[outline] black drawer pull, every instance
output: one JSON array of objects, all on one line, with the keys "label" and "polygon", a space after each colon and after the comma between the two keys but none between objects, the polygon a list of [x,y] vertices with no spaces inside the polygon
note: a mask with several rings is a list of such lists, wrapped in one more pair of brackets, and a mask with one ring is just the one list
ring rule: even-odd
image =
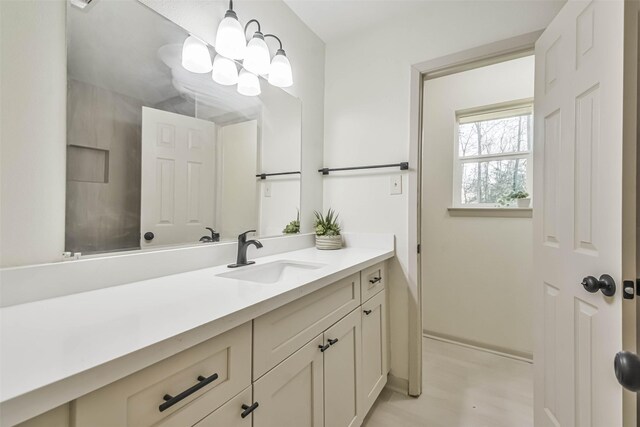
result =
[{"label": "black drawer pull", "polygon": [[217,379],[219,374],[215,373],[208,377],[198,376],[198,383],[184,391],[175,396],[172,396],[168,394],[163,395],[163,399],[166,401],[159,406],[159,411],[162,412],[204,387]]},{"label": "black drawer pull", "polygon": [[371,314],[372,312],[372,310],[364,310],[364,314],[367,315]]},{"label": "black drawer pull", "polygon": [[369,280],[369,281],[371,284],[375,284],[381,281],[383,279],[380,277],[374,277],[374,278]]},{"label": "black drawer pull", "polygon": [[337,343],[338,342],[338,338],[334,338],[336,339],[328,339],[329,346],[330,344],[331,346]]},{"label": "black drawer pull", "polygon": [[330,346],[330,344],[326,344],[324,345],[320,345],[318,346],[321,352],[323,352],[327,350]]},{"label": "black drawer pull", "polygon": [[246,417],[254,411],[259,405],[259,403],[258,402],[254,402],[253,404],[249,406],[245,404],[244,404],[240,407],[244,410],[241,414],[241,417],[244,418]]}]

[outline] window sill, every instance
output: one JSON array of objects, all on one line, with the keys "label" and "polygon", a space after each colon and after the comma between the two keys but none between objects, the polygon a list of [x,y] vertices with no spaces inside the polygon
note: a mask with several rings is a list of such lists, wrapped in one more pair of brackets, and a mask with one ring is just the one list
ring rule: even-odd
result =
[{"label": "window sill", "polygon": [[497,207],[450,207],[448,210],[449,215],[453,217],[502,217],[525,218],[532,218],[532,208],[503,207],[505,208]]}]

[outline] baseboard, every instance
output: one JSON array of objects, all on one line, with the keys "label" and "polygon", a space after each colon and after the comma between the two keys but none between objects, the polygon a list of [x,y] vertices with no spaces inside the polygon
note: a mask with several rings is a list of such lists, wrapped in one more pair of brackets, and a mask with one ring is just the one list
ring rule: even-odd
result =
[{"label": "baseboard", "polygon": [[452,337],[423,330],[423,336],[432,339],[477,350],[520,361],[529,363],[533,363],[533,356],[530,354],[496,347],[488,346],[484,344]]},{"label": "baseboard", "polygon": [[385,387],[393,391],[404,395],[408,395],[409,385],[408,379],[400,378],[395,376],[391,374],[388,374],[387,382]]}]

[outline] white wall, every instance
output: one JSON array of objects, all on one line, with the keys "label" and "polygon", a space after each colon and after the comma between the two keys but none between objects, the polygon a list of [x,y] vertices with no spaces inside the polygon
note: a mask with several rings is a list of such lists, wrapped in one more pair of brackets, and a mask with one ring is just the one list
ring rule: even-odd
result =
[{"label": "white wall", "polygon": [[[324,161],[326,166],[349,166],[354,163],[369,164],[406,161],[414,168],[417,159],[409,159],[410,78],[411,65],[463,50],[544,28],[560,8],[562,3],[542,1],[457,1],[431,3],[427,13],[390,20],[356,36],[329,42],[326,47],[325,96],[325,130]],[[391,373],[400,378],[408,378],[408,297],[415,294],[415,283],[409,283],[407,274],[409,257],[415,257],[415,248],[408,248],[408,218],[409,212],[408,193],[417,190],[408,187],[407,176],[403,177],[403,194],[395,197],[389,194],[389,176],[399,171],[371,174],[354,173],[346,177],[329,177],[324,180],[324,208],[333,207],[340,212],[345,231],[369,231],[390,232],[396,235],[397,259],[390,264],[391,290],[390,294],[391,324]]]},{"label": "white wall", "polygon": [[461,217],[450,216],[447,209],[453,205],[453,176],[456,111],[534,97],[534,58],[531,56],[426,81],[424,88],[424,123],[422,239],[424,251],[422,262],[423,306],[423,329],[429,333],[527,356],[533,354],[532,331],[532,240],[533,234],[531,218]]},{"label": "white wall", "polygon": [[[2,50],[0,70],[1,104],[0,124],[1,130],[0,261],[2,267],[58,261],[64,248],[66,126],[66,47],[65,32],[66,0],[0,0]],[[288,91],[302,100],[302,196],[303,228],[311,231],[312,211],[322,206],[322,180],[315,170],[321,166],[323,152],[324,44],[281,0],[240,2],[235,9],[243,22],[255,17],[261,21],[264,31],[274,33],[281,37],[293,67],[294,85]],[[207,1],[143,0],[144,3],[214,44],[217,25],[223,17],[227,1]]]},{"label": "white wall", "polygon": [[45,262],[59,259],[64,249],[66,161],[66,85],[65,2],[59,1],[1,0],[0,6],[0,173],[0,267]]}]

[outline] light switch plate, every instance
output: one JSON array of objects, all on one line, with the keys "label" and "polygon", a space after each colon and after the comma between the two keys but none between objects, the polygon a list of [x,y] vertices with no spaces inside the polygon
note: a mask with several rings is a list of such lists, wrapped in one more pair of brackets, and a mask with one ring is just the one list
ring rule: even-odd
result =
[{"label": "light switch plate", "polygon": [[271,196],[272,191],[272,187],[270,182],[265,182],[264,189],[264,197],[266,198],[270,198]]},{"label": "light switch plate", "polygon": [[390,184],[390,194],[393,195],[398,195],[402,194],[402,175],[396,175],[391,177]]}]

